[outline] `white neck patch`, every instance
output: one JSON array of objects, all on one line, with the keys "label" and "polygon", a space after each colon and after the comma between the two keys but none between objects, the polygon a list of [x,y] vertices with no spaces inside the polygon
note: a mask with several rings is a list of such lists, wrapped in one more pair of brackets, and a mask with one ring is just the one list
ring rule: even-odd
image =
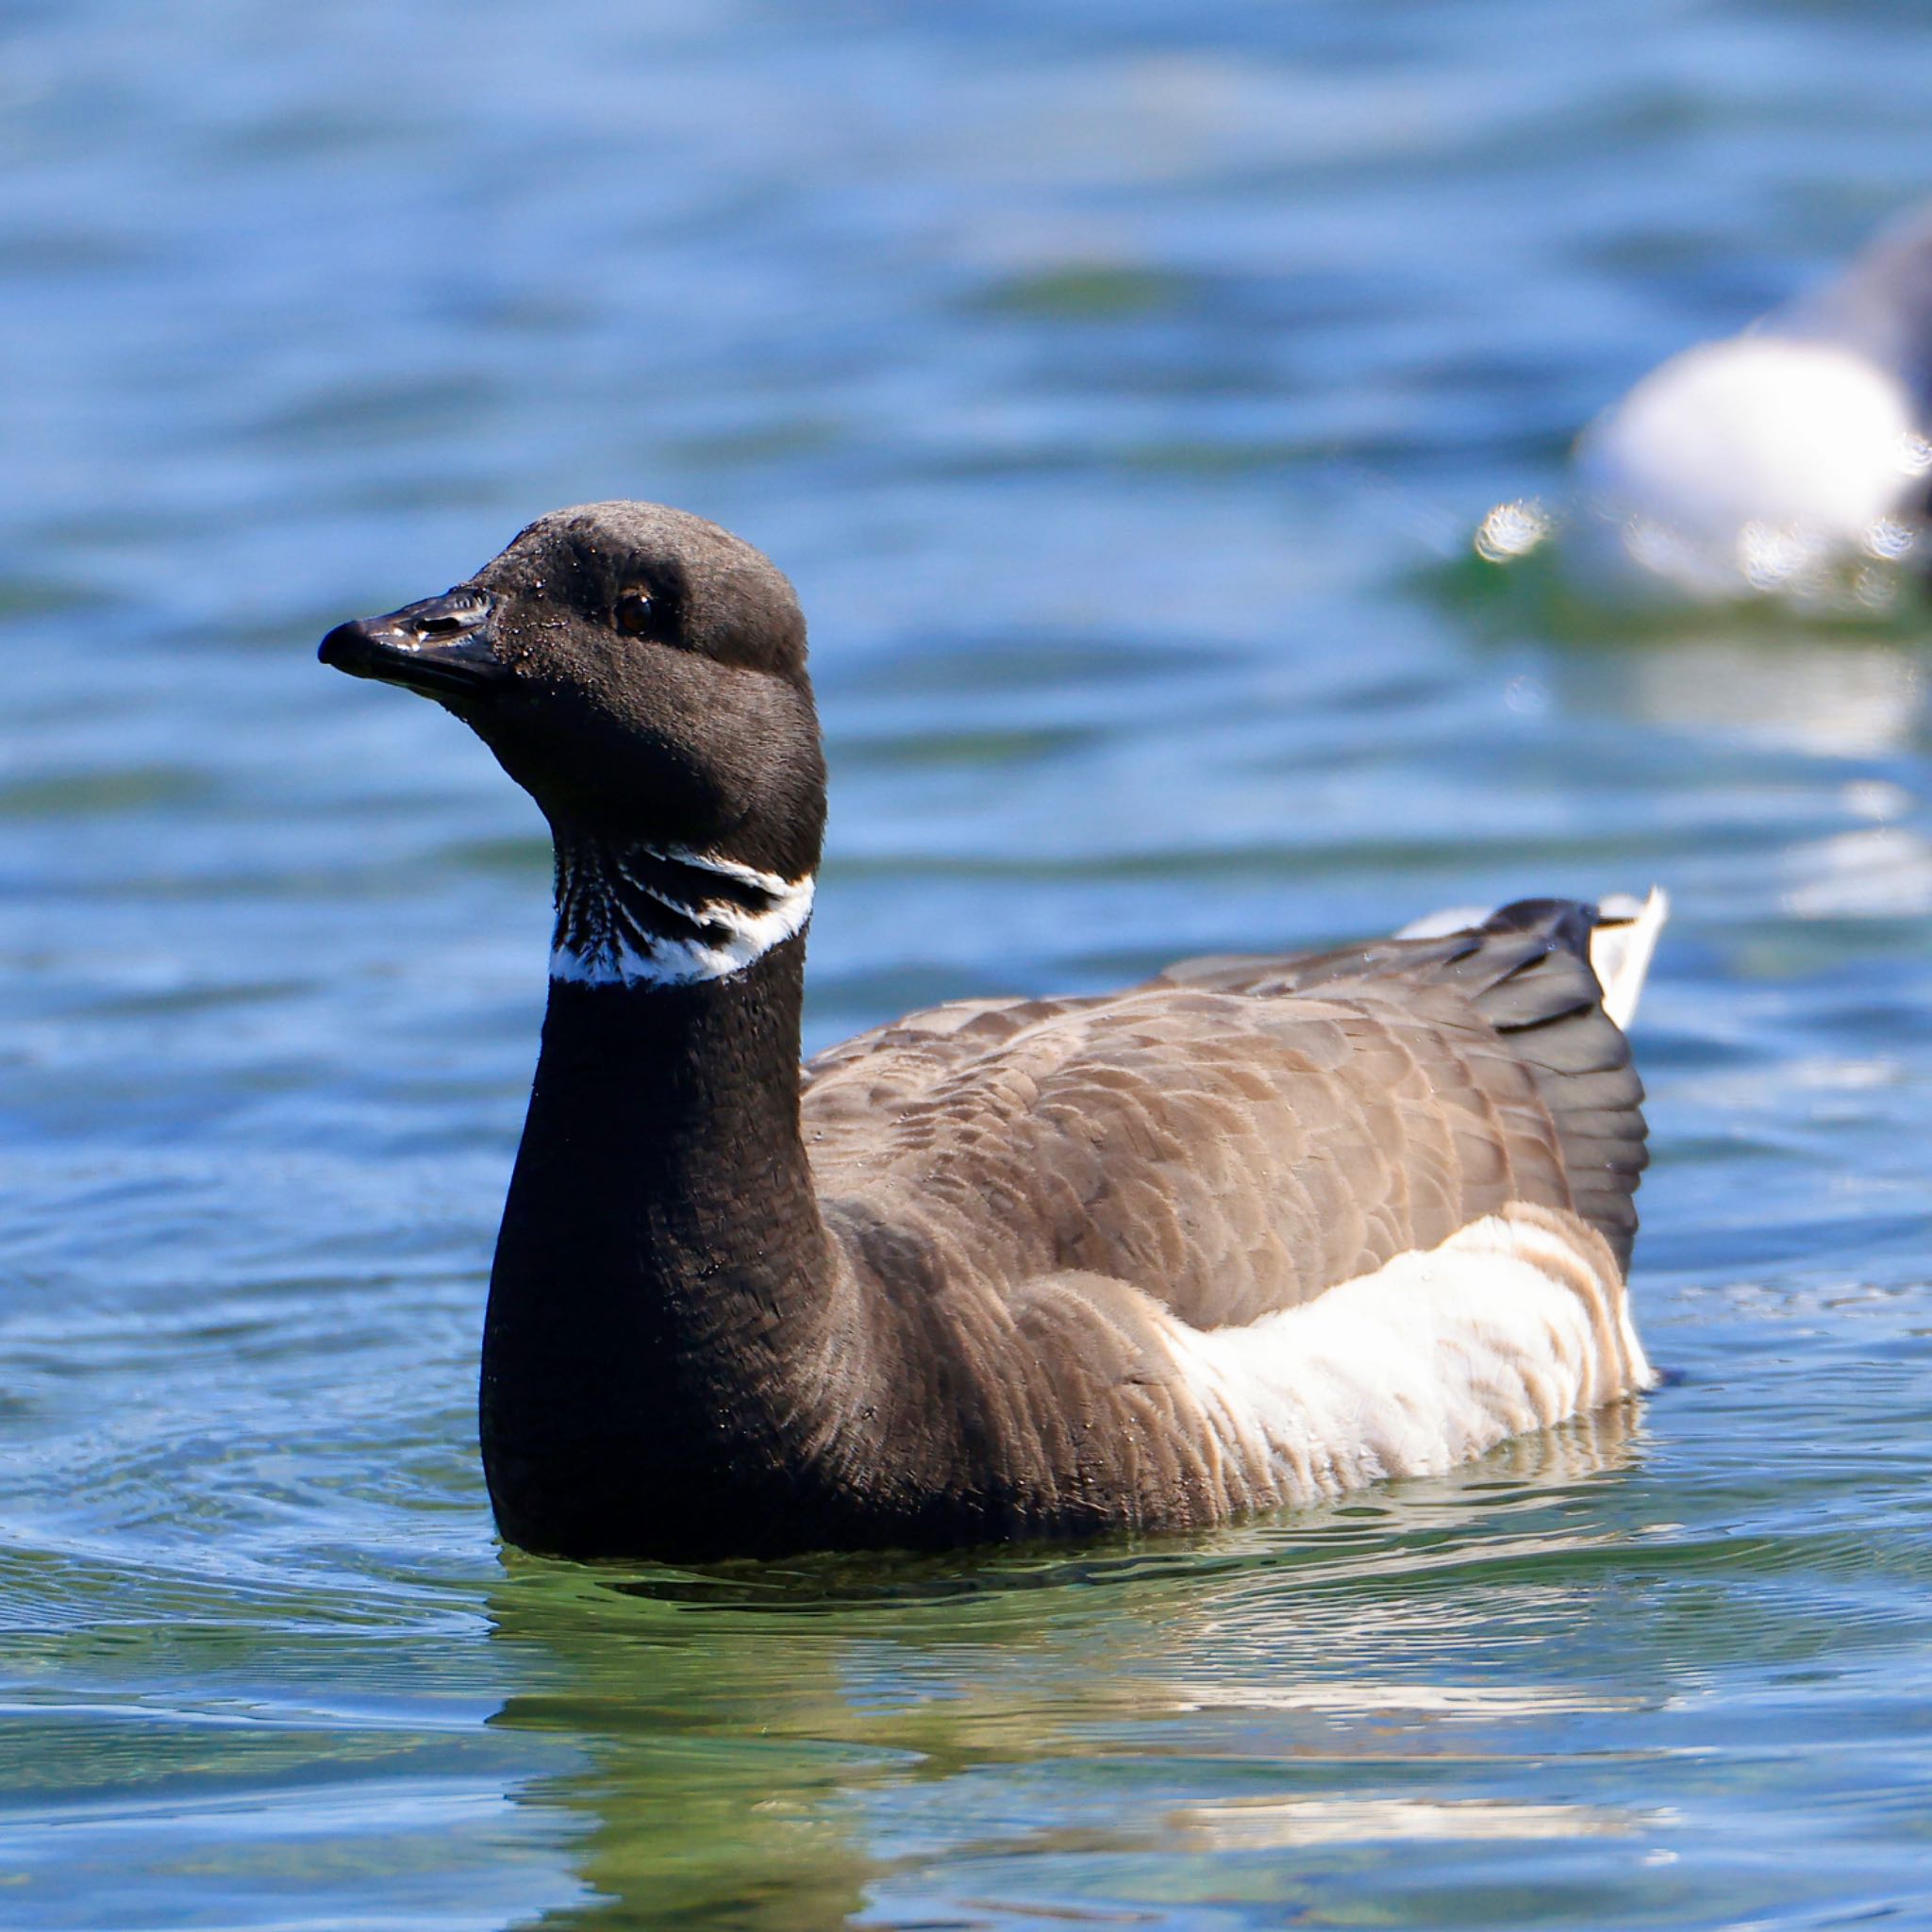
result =
[{"label": "white neck patch", "polygon": [[594,847],[558,852],[556,932],[550,977],[589,986],[673,986],[730,977],[805,928],[816,892],[812,874],[792,881],[719,856],[675,846],[640,845],[619,852]]}]

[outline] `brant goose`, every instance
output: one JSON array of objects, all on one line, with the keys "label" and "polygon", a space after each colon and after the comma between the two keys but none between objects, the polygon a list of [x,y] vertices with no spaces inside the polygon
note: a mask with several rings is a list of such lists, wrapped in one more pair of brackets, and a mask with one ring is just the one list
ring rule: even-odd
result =
[{"label": "brant goose", "polygon": [[1312,954],[1190,960],[1131,989],[1097,996],[963,1000],[908,1016],[798,1064],[804,957],[824,814],[824,774],[798,601],[764,556],[691,514],[614,502],[549,514],[449,593],[330,631],[322,661],[431,696],[469,724],[545,812],[556,844],[556,926],[542,1044],[491,1274],[483,1354],[480,1438],[493,1507],[508,1541],[553,1554],[685,1559],[1201,1525],[1456,1462],[1650,1385],[1624,1286],[1646,1128],[1624,1033],[1663,911],[1530,900],[1465,925]]},{"label": "brant goose", "polygon": [[1833,281],[1771,312],[1740,335],[1689,349],[1656,368],[1580,436],[1574,458],[1583,561],[1625,582],[1700,598],[1767,591],[1812,591],[1859,558],[1904,556],[1927,510],[1928,428],[1932,428],[1932,209],[1922,209],[1884,232]]}]

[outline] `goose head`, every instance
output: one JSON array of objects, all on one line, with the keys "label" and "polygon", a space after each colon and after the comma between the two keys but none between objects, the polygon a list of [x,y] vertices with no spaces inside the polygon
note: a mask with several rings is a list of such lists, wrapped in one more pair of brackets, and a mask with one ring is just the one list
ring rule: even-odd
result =
[{"label": "goose head", "polygon": [[672,980],[721,976],[803,926],[824,832],[824,770],[807,660],[805,620],[791,583],[762,554],[704,519],[660,506],[619,501],[559,510],[532,523],[494,559],[446,593],[331,629],[319,649],[322,661],[346,673],[399,685],[436,700],[472,727],[549,819],[558,855],[558,968],[564,977]]},{"label": "goose head", "polygon": [[436,700],[472,727],[513,779],[532,795],[563,842],[588,838],[619,850],[640,845],[699,852],[791,880],[815,869],[823,832],[824,774],[807,660],[805,620],[791,583],[763,555],[711,523],[662,506],[619,501],[558,510],[531,524],[495,558],[448,592],[331,629],[320,646],[320,660],[348,674],[398,685]]}]

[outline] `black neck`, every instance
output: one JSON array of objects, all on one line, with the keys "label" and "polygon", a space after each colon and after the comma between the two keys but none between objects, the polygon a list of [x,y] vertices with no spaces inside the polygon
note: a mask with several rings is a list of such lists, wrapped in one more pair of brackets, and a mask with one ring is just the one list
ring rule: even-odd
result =
[{"label": "black neck", "polygon": [[793,1470],[814,1434],[827,1350],[837,1342],[837,1272],[799,1131],[798,1069],[804,945],[801,933],[729,977],[665,987],[585,986],[553,980],[533,1092],[497,1248],[485,1335],[481,1417],[486,1473],[504,1534],[528,1547],[580,1555],[702,1544],[697,1516],[776,1507],[766,1491],[774,1474]]}]

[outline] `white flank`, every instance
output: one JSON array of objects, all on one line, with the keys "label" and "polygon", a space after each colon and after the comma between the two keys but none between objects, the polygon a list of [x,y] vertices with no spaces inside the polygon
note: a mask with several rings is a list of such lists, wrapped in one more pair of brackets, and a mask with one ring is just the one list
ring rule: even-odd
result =
[{"label": "white flank", "polygon": [[1603,991],[1603,1008],[1619,1029],[1627,1030],[1634,1018],[1658,938],[1669,914],[1669,899],[1660,887],[1653,887],[1641,905],[1626,897],[1606,900],[1600,908],[1601,921],[1592,931],[1590,947],[1591,963]]},{"label": "white flank", "polygon": [[1468,1224],[1435,1250],[1399,1255],[1375,1273],[1337,1285],[1309,1303],[1241,1326],[1201,1332],[1169,1316],[1165,1324],[1177,1363],[1228,1456],[1257,1474],[1277,1502],[1301,1504],[1381,1479],[1441,1473],[1482,1454],[1512,1435],[1548,1426],[1654,1384],[1655,1377],[1632,1324],[1624,1285],[1605,1241],[1574,1217],[1513,1203],[1501,1213]]},{"label": "white flank", "polygon": [[1579,494],[1598,519],[1594,533],[1614,540],[1611,554],[1705,595],[1775,587],[1834,555],[1861,548],[1904,502],[1923,459],[1908,395],[1900,379],[1851,350],[1822,342],[1747,334],[1686,351],[1651,373],[1579,438],[1574,461]]},{"label": "white flank", "polygon": [[609,862],[618,881],[609,890],[651,899],[688,920],[722,932],[715,941],[668,938],[625,931],[616,916],[608,923],[606,936],[594,946],[579,950],[559,943],[552,952],[551,978],[593,986],[671,986],[730,977],[802,930],[810,916],[815,893],[814,875],[791,881],[724,858],[676,847],[642,848],[642,856],[752,886],[771,903],[756,912],[726,898],[687,900],[654,888],[625,868],[622,858]]}]

